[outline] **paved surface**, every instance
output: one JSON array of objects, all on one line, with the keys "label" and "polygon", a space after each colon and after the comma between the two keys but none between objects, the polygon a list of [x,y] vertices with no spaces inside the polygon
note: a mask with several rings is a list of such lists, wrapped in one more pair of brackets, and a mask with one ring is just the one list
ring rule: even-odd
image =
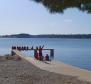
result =
[{"label": "paved surface", "polygon": [[90,81],[91,83],[91,71],[89,71],[82,69],[69,65],[65,64],[61,62],[55,61],[47,62],[43,62],[33,59],[35,58],[30,57],[26,57],[22,55],[23,54],[18,51],[14,51],[15,53],[24,59],[25,59],[30,62],[34,65],[38,67],[43,70],[48,70],[46,71],[54,72],[60,74],[68,75],[75,76],[82,80]]}]

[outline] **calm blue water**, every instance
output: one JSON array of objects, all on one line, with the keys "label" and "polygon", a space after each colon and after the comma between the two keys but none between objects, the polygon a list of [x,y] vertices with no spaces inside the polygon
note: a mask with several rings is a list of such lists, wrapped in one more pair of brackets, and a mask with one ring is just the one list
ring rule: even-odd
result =
[{"label": "calm blue water", "polygon": [[[45,38],[47,39],[43,38],[29,38],[31,39],[27,38],[12,38],[14,39],[10,38],[3,38],[1,39],[0,40],[0,55],[9,54],[11,50],[11,46],[14,45],[19,46],[17,45],[23,46],[21,45],[30,46],[34,46],[45,45],[45,48],[51,48],[55,49],[55,55],[54,59],[57,60],[61,61],[68,64],[74,65],[78,67],[86,69],[91,70],[91,39],[56,39],[58,38],[53,39]],[[31,53],[29,52],[22,52],[26,55],[31,56],[32,52]],[[48,53],[50,52],[45,52]]]}]

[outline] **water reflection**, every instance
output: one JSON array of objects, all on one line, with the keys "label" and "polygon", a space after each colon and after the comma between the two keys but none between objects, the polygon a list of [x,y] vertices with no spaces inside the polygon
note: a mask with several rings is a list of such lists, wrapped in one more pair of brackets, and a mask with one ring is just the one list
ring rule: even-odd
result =
[{"label": "water reflection", "polygon": [[47,9],[48,7],[48,10],[52,13],[63,13],[65,9],[70,8],[77,8],[82,11],[84,12],[91,13],[91,0],[32,0],[38,3],[42,3]]}]

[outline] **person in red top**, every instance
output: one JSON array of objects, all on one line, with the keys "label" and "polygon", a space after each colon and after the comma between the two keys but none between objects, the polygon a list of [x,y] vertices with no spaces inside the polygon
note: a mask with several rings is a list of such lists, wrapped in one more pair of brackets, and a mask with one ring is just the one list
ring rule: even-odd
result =
[{"label": "person in red top", "polygon": [[39,55],[40,54],[36,53],[35,59],[39,60]]},{"label": "person in red top", "polygon": [[47,61],[49,61],[49,56],[50,55],[46,54],[45,59]]},{"label": "person in red top", "polygon": [[44,46],[44,44],[41,48],[41,46],[39,46],[39,54],[40,60],[44,60],[42,59],[43,57],[42,51]]}]

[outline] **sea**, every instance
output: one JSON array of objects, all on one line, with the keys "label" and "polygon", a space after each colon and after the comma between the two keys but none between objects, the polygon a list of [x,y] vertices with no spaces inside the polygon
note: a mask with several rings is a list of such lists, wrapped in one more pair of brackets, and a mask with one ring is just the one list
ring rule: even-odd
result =
[{"label": "sea", "polygon": [[[54,58],[51,60],[55,60],[63,62],[67,64],[69,64],[73,66],[80,67],[78,68],[85,69],[91,71],[91,39],[69,39],[63,38],[65,39],[61,38],[0,38],[0,55],[3,56],[9,54],[11,54],[11,47],[14,46],[29,46],[31,49],[31,47],[35,48],[37,46],[43,46],[44,44],[44,48],[47,49],[54,49]],[[33,56],[33,51],[23,51],[22,54],[23,52],[24,56]],[[50,54],[50,52],[48,51],[43,51],[43,55],[45,56],[46,54]]]}]

